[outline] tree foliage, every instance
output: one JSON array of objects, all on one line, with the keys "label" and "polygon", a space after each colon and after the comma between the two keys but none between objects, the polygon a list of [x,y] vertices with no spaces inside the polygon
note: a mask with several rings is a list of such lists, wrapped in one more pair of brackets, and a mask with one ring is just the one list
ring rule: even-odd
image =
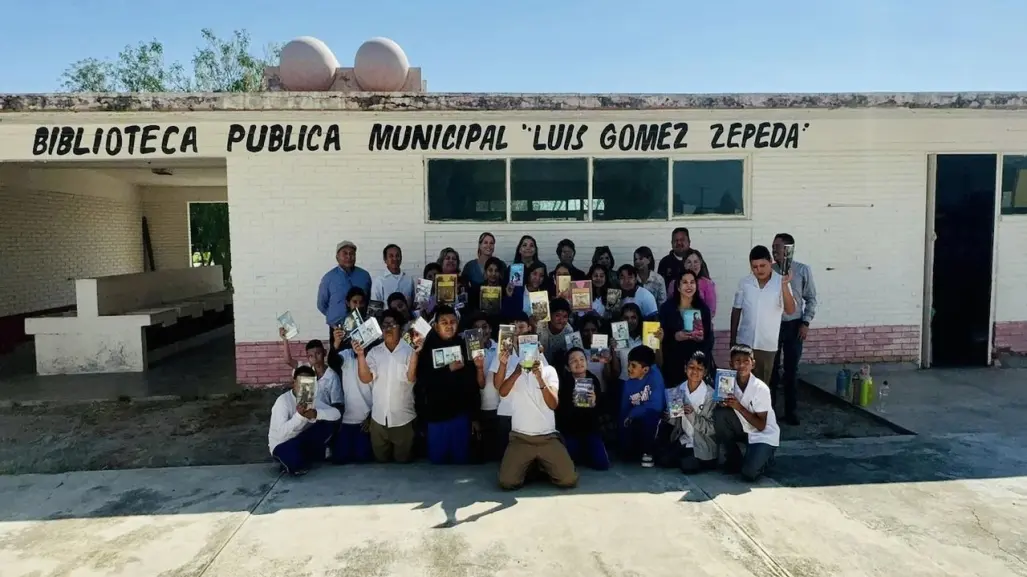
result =
[{"label": "tree foliage", "polygon": [[86,58],[73,63],[61,76],[61,87],[70,92],[250,92],[260,90],[264,68],[276,62],[280,54],[281,46],[268,45],[261,55],[254,54],[249,34],[243,30],[235,30],[228,39],[218,37],[211,29],[204,29],[200,31],[204,43],[196,49],[191,62],[191,74],[180,62],[166,62],[163,44],[156,39],[126,47],[113,59]]},{"label": "tree foliage", "polygon": [[203,266],[212,265],[222,265],[224,274],[226,286],[231,286],[231,251],[229,235],[229,213],[228,202],[194,202],[189,204],[189,214],[191,253],[194,257],[194,264]]}]

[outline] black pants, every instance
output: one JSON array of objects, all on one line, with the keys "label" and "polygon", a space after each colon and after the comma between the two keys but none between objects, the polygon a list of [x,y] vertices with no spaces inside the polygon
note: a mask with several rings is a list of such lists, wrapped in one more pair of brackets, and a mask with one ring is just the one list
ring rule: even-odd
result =
[{"label": "black pants", "polygon": [[[714,412],[715,437],[720,448],[726,459],[725,466],[730,470],[739,469],[744,480],[755,481],[761,476],[772,461],[776,448],[768,444],[762,443],[749,443],[747,433],[743,430],[740,419],[733,409],[726,407],[717,407]],[[746,445],[746,450],[743,457],[738,446],[739,442]]]},{"label": "black pants", "polygon": [[[500,461],[507,444],[502,437],[500,419],[495,410],[482,410],[479,416],[480,438],[472,440],[472,459],[478,463]],[[509,430],[505,430],[505,436],[509,437]]]},{"label": "black pants", "polygon": [[779,345],[772,370],[771,381],[767,384],[770,388],[772,397],[772,404],[776,406],[778,383],[782,385],[784,392],[784,412],[785,418],[795,416],[797,408],[797,371],[803,349],[803,342],[799,337],[799,330],[802,325],[801,319],[782,322],[779,337]]}]

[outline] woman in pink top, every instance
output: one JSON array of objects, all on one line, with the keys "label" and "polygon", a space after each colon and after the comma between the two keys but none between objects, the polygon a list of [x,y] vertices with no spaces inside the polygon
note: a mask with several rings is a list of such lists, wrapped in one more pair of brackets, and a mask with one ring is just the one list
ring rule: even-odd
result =
[{"label": "woman in pink top", "polygon": [[685,254],[683,259],[684,269],[692,271],[698,278],[698,291],[703,301],[709,307],[711,319],[715,317],[717,305],[716,294],[716,286],[710,275],[704,259],[699,251],[694,249],[689,249]]}]

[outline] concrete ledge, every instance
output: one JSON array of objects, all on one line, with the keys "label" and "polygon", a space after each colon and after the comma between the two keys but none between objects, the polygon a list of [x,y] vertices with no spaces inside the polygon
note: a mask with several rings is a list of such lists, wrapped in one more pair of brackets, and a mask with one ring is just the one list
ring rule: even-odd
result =
[{"label": "concrete ledge", "polygon": [[801,377],[797,378],[801,384],[806,386],[813,393],[839,406],[849,407],[861,413],[865,416],[877,422],[890,428],[900,435],[918,435],[915,431],[911,430],[900,425],[876,412],[844,399],[835,394],[833,390],[833,382],[831,389],[826,388],[826,385],[821,385]]},{"label": "concrete ledge", "polygon": [[1027,93],[1000,92],[922,93],[692,94],[504,94],[482,93],[400,93],[264,92],[260,93],[157,93],[111,94],[91,93],[57,94],[0,94],[0,113],[53,112],[174,112],[197,111],[308,111],[328,110],[349,111],[415,111],[614,110],[725,109],[829,109],[842,108],[1027,110]]}]

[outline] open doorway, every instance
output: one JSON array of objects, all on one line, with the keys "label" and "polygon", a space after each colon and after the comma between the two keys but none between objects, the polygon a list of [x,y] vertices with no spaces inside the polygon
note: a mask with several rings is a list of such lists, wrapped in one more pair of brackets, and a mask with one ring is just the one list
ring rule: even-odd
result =
[{"label": "open doorway", "polygon": [[994,245],[997,166],[998,156],[994,154],[944,154],[934,157],[934,207],[933,222],[935,239],[933,245],[932,300],[929,352],[931,366],[982,366],[990,363],[990,329],[992,314],[993,252]]},{"label": "open doorway", "polygon": [[188,205],[190,259],[192,267],[205,266],[221,266],[224,273],[225,287],[232,289],[231,274],[231,252],[229,230],[229,210],[227,202],[209,201],[191,201]]}]

